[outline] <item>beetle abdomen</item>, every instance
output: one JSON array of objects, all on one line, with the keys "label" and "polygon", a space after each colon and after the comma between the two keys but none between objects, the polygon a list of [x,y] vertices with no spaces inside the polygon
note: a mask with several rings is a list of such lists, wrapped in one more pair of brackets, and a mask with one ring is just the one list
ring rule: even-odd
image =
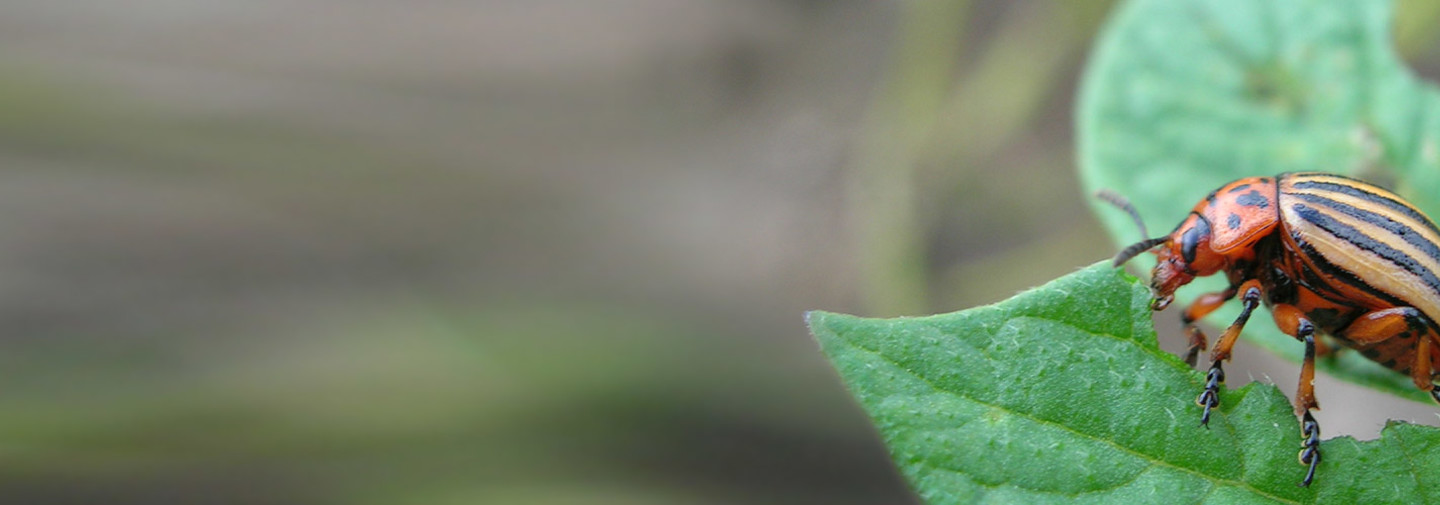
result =
[{"label": "beetle abdomen", "polygon": [[1440,244],[1440,232],[1429,218],[1391,192],[1354,179],[1323,173],[1296,173],[1282,175],[1279,199],[1282,220],[1292,240],[1301,244],[1302,254],[1322,256],[1311,260],[1315,265],[1325,265],[1314,272],[1324,278],[1332,289],[1352,300],[1374,300],[1373,305],[1406,305],[1416,307],[1433,322],[1440,313]]}]

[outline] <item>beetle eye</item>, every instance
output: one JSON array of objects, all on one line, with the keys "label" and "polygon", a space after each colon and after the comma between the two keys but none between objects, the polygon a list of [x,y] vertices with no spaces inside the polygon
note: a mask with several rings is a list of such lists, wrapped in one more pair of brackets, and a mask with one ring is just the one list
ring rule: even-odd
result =
[{"label": "beetle eye", "polygon": [[1210,227],[1208,222],[1202,218],[1195,220],[1195,225],[1185,231],[1181,239],[1181,252],[1182,256],[1187,263],[1193,263],[1195,260],[1198,246],[1201,239],[1209,236],[1210,232]]}]

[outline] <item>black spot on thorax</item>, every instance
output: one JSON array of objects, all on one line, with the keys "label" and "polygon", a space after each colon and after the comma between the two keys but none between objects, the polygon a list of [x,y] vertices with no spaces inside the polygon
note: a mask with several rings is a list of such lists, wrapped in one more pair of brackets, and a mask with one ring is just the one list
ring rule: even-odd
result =
[{"label": "black spot on thorax", "polygon": [[1243,206],[1252,206],[1262,208],[1267,208],[1269,204],[1269,199],[1265,198],[1261,193],[1255,190],[1251,190],[1251,191],[1236,198],[1236,203],[1237,203]]}]

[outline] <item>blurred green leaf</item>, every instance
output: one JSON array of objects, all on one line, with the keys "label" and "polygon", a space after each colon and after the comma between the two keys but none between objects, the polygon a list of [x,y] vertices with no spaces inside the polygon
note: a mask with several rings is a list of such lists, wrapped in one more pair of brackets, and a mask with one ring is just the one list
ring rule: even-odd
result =
[{"label": "blurred green leaf", "polygon": [[[1440,154],[1436,154],[1440,125],[1440,95],[1406,69],[1390,43],[1391,2],[1384,0],[1268,1],[1135,0],[1122,5],[1100,37],[1084,79],[1078,113],[1078,130],[1082,180],[1088,191],[1108,188],[1128,197],[1153,228],[1168,230],[1211,190],[1240,177],[1309,170],[1350,174],[1392,187],[1432,215],[1440,215]],[[1406,378],[1350,352],[1322,362],[1320,367],[1339,378],[1424,402],[1431,401]],[[1267,323],[1247,326],[1246,337],[1295,361],[1302,357],[1300,345]],[[1108,207],[1098,213],[1120,246],[1137,241],[1137,229],[1123,213]],[[1218,276],[1200,281],[1180,294],[1181,305],[1201,293],[1222,289],[1225,281]],[[1233,304],[1209,319],[1227,324],[1239,310]]]},{"label": "blurred green leaf", "polygon": [[808,314],[809,327],[855,397],[874,420],[895,461],[917,492],[930,503],[1193,503],[1197,502],[1244,503],[1396,503],[1440,500],[1436,472],[1426,470],[1440,463],[1440,430],[1395,422],[1386,427],[1378,440],[1359,442],[1345,436],[1322,443],[1324,458],[1311,489],[1296,487],[1306,470],[1295,461],[1299,430],[1288,401],[1275,387],[1256,383],[1222,394],[1222,404],[1209,429],[1199,428],[1195,395],[1203,389],[1203,375],[1157,347],[1148,307],[1149,293],[1132,278],[1100,263],[1001,303],[960,312],[920,318],[870,319],[820,312]]}]

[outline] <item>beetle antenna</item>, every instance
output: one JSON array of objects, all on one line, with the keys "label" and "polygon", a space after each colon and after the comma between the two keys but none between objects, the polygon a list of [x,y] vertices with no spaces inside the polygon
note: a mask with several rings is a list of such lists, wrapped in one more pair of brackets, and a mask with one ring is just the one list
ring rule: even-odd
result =
[{"label": "beetle antenna", "polygon": [[1157,246],[1169,240],[1168,236],[1159,237],[1146,239],[1127,247],[1118,253],[1113,260],[1113,265],[1117,267],[1125,263],[1134,257]]},{"label": "beetle antenna", "polygon": [[1102,189],[1097,192],[1095,196],[1127,212],[1136,224],[1142,237],[1149,236],[1147,229],[1142,219],[1132,204],[1124,197],[1108,189]]},{"label": "beetle antenna", "polygon": [[[1103,189],[1097,192],[1095,196],[1125,211],[1134,221],[1143,237],[1149,235],[1146,226],[1133,205],[1124,197],[1108,189]],[[1118,253],[1114,259],[1113,264],[1118,267],[1138,255],[1166,241],[1169,237],[1157,237],[1145,239],[1129,246]]]}]

